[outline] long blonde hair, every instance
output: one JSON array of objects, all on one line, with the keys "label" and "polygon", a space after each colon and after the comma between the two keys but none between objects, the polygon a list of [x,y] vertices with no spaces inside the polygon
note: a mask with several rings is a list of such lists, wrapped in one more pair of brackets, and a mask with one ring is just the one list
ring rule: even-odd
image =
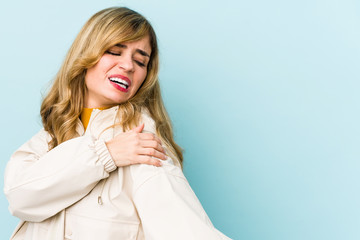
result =
[{"label": "long blonde hair", "polygon": [[55,77],[52,87],[44,99],[42,103],[40,112],[44,129],[51,135],[52,139],[49,144],[49,148],[51,149],[68,140],[78,136],[77,129],[78,119],[84,106],[84,98],[86,90],[85,79],[86,71],[97,63],[105,52],[111,47],[119,43],[135,41],[139,40],[146,36],[150,36],[151,54],[146,78],[136,94],[129,100],[119,105],[119,113],[121,113],[121,124],[124,130],[128,130],[137,125],[140,119],[142,109],[146,108],[155,122],[157,134],[181,164],[183,159],[181,148],[174,141],[171,123],[162,100],[158,78],[159,62],[157,41],[155,33],[151,25],[143,16],[136,12],[127,8],[121,7],[115,7],[102,10],[91,17],[85,24],[71,46],[59,71]]}]

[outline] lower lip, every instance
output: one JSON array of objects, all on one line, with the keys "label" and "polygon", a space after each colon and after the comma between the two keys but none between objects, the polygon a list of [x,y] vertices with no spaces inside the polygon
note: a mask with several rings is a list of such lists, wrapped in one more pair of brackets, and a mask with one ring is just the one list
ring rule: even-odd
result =
[{"label": "lower lip", "polygon": [[127,89],[124,88],[113,82],[109,80],[113,87],[114,87],[118,90],[122,91],[123,92],[128,92],[129,88]]}]

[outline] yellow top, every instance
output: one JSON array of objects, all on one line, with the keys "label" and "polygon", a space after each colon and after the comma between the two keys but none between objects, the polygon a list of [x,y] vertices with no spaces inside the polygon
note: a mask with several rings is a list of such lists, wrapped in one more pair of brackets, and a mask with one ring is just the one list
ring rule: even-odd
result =
[{"label": "yellow top", "polygon": [[86,130],[91,116],[93,110],[96,109],[103,110],[108,108],[106,107],[102,107],[104,108],[83,108],[82,113],[81,111],[80,119],[84,127],[84,130]]}]

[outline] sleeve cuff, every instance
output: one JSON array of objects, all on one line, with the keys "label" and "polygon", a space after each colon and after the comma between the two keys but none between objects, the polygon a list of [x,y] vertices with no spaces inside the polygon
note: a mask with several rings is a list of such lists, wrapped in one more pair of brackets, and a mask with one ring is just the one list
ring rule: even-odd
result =
[{"label": "sleeve cuff", "polygon": [[108,150],[104,141],[104,140],[101,139],[96,141],[94,147],[95,147],[95,151],[98,155],[99,157],[99,161],[103,164],[105,169],[107,172],[111,172],[115,170],[117,168]]}]

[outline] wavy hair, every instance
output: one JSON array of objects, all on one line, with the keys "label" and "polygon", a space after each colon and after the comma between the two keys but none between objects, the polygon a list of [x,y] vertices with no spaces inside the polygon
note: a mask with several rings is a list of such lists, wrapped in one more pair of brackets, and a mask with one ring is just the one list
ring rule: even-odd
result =
[{"label": "wavy hair", "polygon": [[156,133],[169,149],[174,157],[178,159],[181,165],[183,158],[181,148],[175,143],[170,119],[167,113],[162,100],[158,78],[159,65],[159,61],[157,41],[155,33],[151,25],[143,16],[136,12],[124,7],[115,7],[102,10],[95,14],[88,20],[80,31],[69,50],[62,65],[55,78],[51,88],[43,100],[40,112],[44,129],[51,135],[52,139],[49,143],[49,150],[68,140],[78,136],[76,129],[83,108],[86,89],[85,80],[86,71],[97,63],[105,52],[114,45],[121,43],[135,41],[139,40],[146,36],[150,37],[151,54],[148,66],[148,72],[144,81],[135,95],[125,102],[119,105],[119,115],[120,123],[125,131],[130,129],[138,124],[141,117],[141,112],[143,108],[147,109],[154,121],[156,126]]}]

